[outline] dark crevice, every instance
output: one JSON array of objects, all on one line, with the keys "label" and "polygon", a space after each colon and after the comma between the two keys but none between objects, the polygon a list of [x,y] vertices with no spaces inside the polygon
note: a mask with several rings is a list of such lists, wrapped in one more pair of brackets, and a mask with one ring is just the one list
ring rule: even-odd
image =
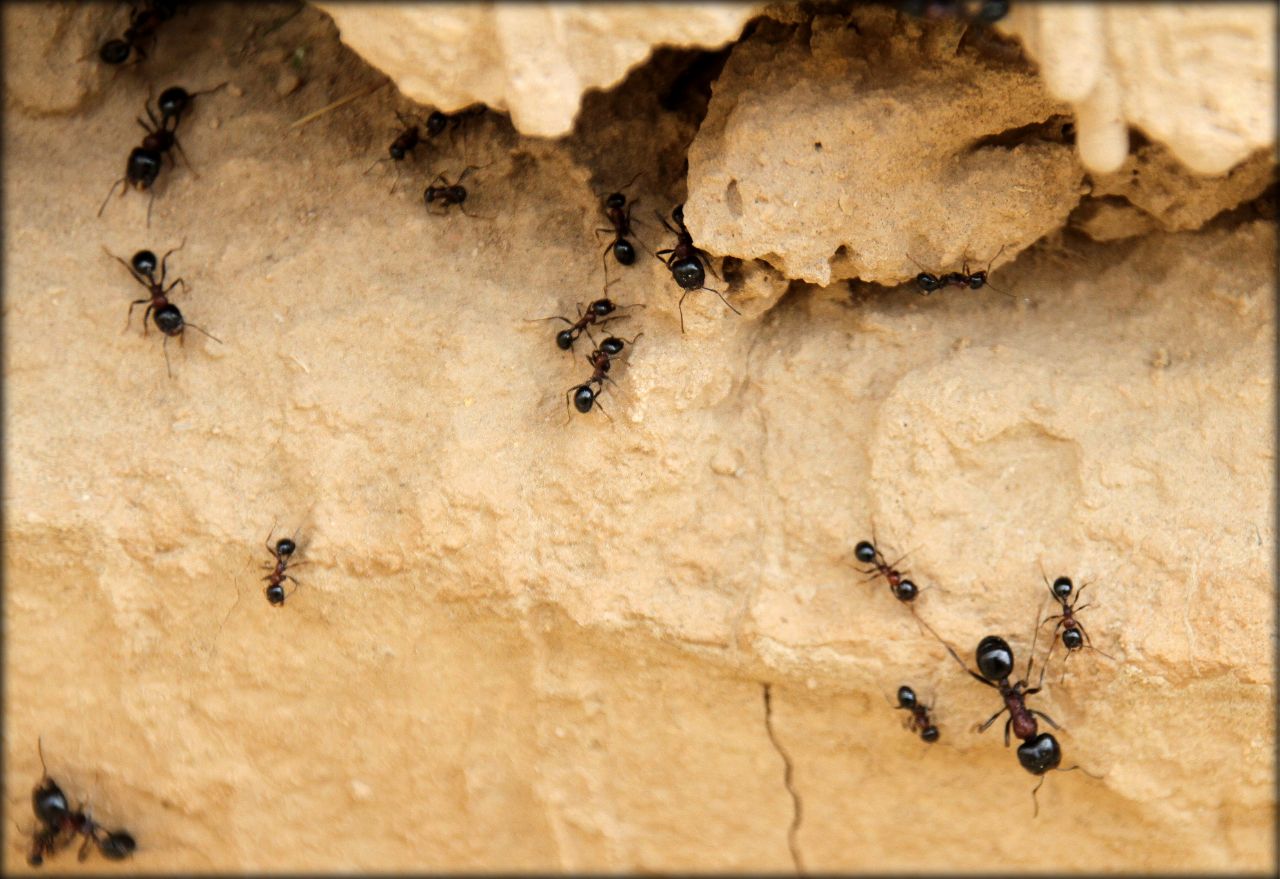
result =
[{"label": "dark crevice", "polygon": [[803,803],[794,784],[794,767],[791,758],[778,739],[772,723],[772,703],[771,684],[765,682],[763,689],[766,731],[772,744],[784,763],[784,783],[793,803],[793,817],[787,833],[788,847],[797,874],[802,875],[805,871],[803,859],[798,843],[798,832],[803,819]]},{"label": "dark crevice", "polygon": [[968,152],[976,152],[983,149],[996,148],[1011,149],[1023,143],[1034,140],[1071,145],[1075,144],[1075,126],[1071,117],[1064,115],[1054,115],[1043,121],[1017,127],[994,133],[975,140],[967,149]]}]

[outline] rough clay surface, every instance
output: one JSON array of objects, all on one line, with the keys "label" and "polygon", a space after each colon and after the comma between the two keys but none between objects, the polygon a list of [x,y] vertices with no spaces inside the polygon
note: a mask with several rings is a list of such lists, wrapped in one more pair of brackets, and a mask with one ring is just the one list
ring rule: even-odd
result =
[{"label": "rough clay surface", "polygon": [[430,4],[325,2],[316,4],[334,18],[344,42],[393,79],[404,96],[450,113],[476,102],[509,112],[514,127],[525,134],[556,138],[571,132],[584,91],[611,88],[658,46],[717,47],[737,38],[746,22],[761,11],[762,3],[593,3],[555,2]]},{"label": "rough clay surface", "polygon": [[1102,173],[1116,171],[1129,155],[1129,125],[1165,144],[1182,163],[1199,174],[1222,175],[1257,149],[1274,146],[1276,134],[1275,101],[1276,7],[1272,3],[1200,4],[1142,3],[1012,3],[1012,12],[999,28],[1018,36],[1041,68],[1048,91],[1057,97],[1072,103],[1079,120],[1081,158],[1090,170]]},{"label": "rough clay surface", "polygon": [[[388,88],[291,129],[290,124],[382,78],[347,51],[324,15],[277,6],[202,5],[170,22],[145,66],[84,76],[84,97],[37,99],[31,53],[6,54],[5,184],[5,871],[23,872],[40,735],[52,774],[104,824],[132,830],[140,850],[120,871],[415,870],[1274,870],[1274,214],[1248,202],[1196,229],[1099,244],[1069,231],[1051,234],[996,273],[1017,301],[989,293],[793,283],[749,258],[724,268],[740,318],[705,291],[688,297],[682,337],[670,273],[645,253],[629,270],[608,264],[615,300],[646,305],[611,327],[637,342],[602,399],[611,415],[566,416],[563,394],[588,368],[552,345],[553,325],[522,319],[572,311],[602,288],[599,196],[631,179],[648,248],[671,246],[650,213],[683,199],[678,170],[701,117],[697,101],[662,103],[689,58],[669,53],[588,102],[579,127],[559,144],[521,137],[497,115],[419,149],[392,196],[384,156],[398,101]],[[923,587],[916,611],[968,659],[981,635],[1001,633],[1023,659],[1046,594],[1040,569],[1090,583],[1081,617],[1099,651],[1073,657],[1060,683],[1061,647],[1034,705],[1060,723],[1065,765],[1089,770],[1047,776],[1033,819],[1029,777],[994,730],[972,732],[998,705],[887,592],[852,569],[852,544],[871,530]],[[149,230],[145,196],[132,191],[93,216],[132,145],[148,85],[206,87],[228,80],[227,89],[201,98],[180,133],[192,166],[164,170]],[[120,331],[138,287],[110,256],[181,244],[169,267],[191,285],[174,300],[222,345],[190,332],[167,377],[157,332]],[[263,541],[272,525],[301,532],[302,586],[278,609],[261,596]],[[420,191],[433,174],[471,165],[469,216],[428,216]],[[889,695],[905,682],[932,704],[943,738],[929,747],[903,730]],[[903,204],[895,222],[923,242],[940,216]],[[5,46],[22,46],[29,8],[4,6]],[[72,28],[50,49],[74,58],[101,36]],[[951,208],[987,237],[993,214],[966,201]],[[908,80],[884,98],[904,108],[930,91]],[[903,172],[871,144],[863,153],[901,180]],[[1080,197],[1065,187],[1064,218]]]}]

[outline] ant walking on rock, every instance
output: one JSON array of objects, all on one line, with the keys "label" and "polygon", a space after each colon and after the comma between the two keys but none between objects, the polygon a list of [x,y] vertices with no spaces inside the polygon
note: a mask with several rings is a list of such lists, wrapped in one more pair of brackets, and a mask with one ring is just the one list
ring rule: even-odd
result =
[{"label": "ant walking on rock", "polygon": [[924,296],[942,288],[950,286],[966,289],[976,290],[986,286],[1010,298],[1016,298],[1011,294],[988,283],[988,274],[991,265],[1006,248],[1002,246],[995,256],[990,260],[986,269],[970,274],[968,268],[967,258],[963,264],[963,271],[945,273],[940,276],[925,270],[921,264],[908,254],[908,258],[923,270],[915,278],[916,284]]},{"label": "ant walking on rock", "polygon": [[[559,331],[555,336],[556,345],[562,350],[571,350],[579,337],[590,325],[601,326],[609,321],[623,318],[628,316],[613,313],[620,308],[644,307],[643,303],[619,306],[606,296],[589,303],[584,313],[579,305],[577,321],[571,321],[566,317],[558,315],[534,319],[524,319],[528,322],[537,322],[558,320],[570,325],[567,329]],[[614,282],[607,282],[603,292]]]},{"label": "ant walking on rock", "polygon": [[[464,205],[468,197],[467,189],[460,182],[473,171],[487,166],[479,166],[471,165],[466,167],[456,180],[452,184],[448,183],[443,173],[438,174],[424,192],[424,200],[429,213],[443,215],[448,213],[448,208],[452,205],[457,205],[462,213],[472,218],[487,219],[493,219],[495,217],[472,214],[467,211]],[[440,204],[444,210],[432,212],[431,208],[434,203]],[[436,183],[446,184],[438,187]]]},{"label": "ant walking on rock", "polygon": [[42,741],[38,738],[38,751],[42,768],[42,776],[32,793],[33,810],[41,826],[34,835],[27,862],[34,867],[41,866],[46,855],[51,855],[67,845],[76,834],[84,835],[85,839],[78,853],[78,861],[86,860],[90,844],[96,845],[102,856],[112,860],[123,860],[135,850],[136,842],[127,831],[107,832],[82,809],[71,809],[68,799],[60,787],[48,774],[42,750]]},{"label": "ant walking on rock", "polygon": [[296,533],[293,538],[280,538],[273,548],[269,540],[274,532],[274,526],[264,545],[274,558],[274,563],[264,563],[263,567],[271,570],[263,579],[269,584],[264,589],[264,594],[272,606],[283,606],[286,596],[283,584],[286,579],[295,583],[295,590],[299,584],[297,580],[286,572],[291,565],[296,568],[305,564],[305,562],[291,562],[291,558],[297,550]]},{"label": "ant walking on rock", "polygon": [[899,601],[909,604],[917,597],[920,591],[914,582],[903,575],[896,567],[909,553],[905,554],[891,564],[886,561],[885,557],[872,541],[859,541],[855,548],[855,555],[858,561],[872,567],[858,570],[862,573],[870,575],[869,580],[882,576],[889,585],[892,593]]},{"label": "ant walking on rock", "polygon": [[705,269],[711,267],[711,257],[694,245],[692,237],[684,223],[683,203],[673,209],[672,218],[677,227],[673,228],[661,214],[654,213],[666,229],[677,237],[676,247],[657,251],[656,255],[660,260],[664,254],[671,254],[664,261],[676,282],[684,291],[679,301],[682,334],[685,330],[682,309],[683,302],[689,293],[698,290],[707,290],[716,294],[727,307],[737,315],[742,313],[726,300],[722,292],[705,286]]},{"label": "ant walking on rock", "polygon": [[612,226],[595,229],[597,240],[600,233],[613,233],[613,240],[608,243],[602,254],[602,265],[607,279],[607,256],[611,250],[616,260],[620,265],[628,266],[633,264],[636,258],[635,248],[626,236],[634,235],[631,224],[640,222],[632,219],[632,210],[639,200],[633,199],[629,203],[623,192],[638,180],[642,172],[638,172],[621,190],[608,195],[604,201],[602,210]]},{"label": "ant walking on rock", "polygon": [[125,332],[128,328],[133,310],[138,304],[147,304],[143,319],[143,333],[147,333],[146,319],[150,316],[157,327],[165,336],[163,347],[169,378],[173,376],[167,352],[167,342],[170,337],[177,336],[183,345],[185,328],[189,326],[217,342],[222,341],[197,325],[185,321],[179,309],[169,301],[168,295],[178,284],[182,284],[185,292],[187,288],[184,279],[178,278],[166,288],[165,283],[167,276],[167,257],[185,245],[185,241],[177,247],[166,252],[160,263],[160,276],[158,280],[155,275],[157,261],[154,253],[149,250],[138,251],[128,263],[103,248],[107,254],[122,264],[136,281],[148,290],[149,296],[131,302],[127,317]]},{"label": "ant walking on rock", "polygon": [[397,111],[396,116],[403,127],[388,148],[388,156],[374,161],[364,173],[367,174],[380,163],[390,161],[396,163],[396,172],[390,192],[394,193],[400,174],[400,164],[423,140],[422,131],[425,127],[427,138],[433,138],[442,132],[448,123],[449,119],[439,112],[433,112],[422,126],[417,119]]},{"label": "ant walking on rock", "polygon": [[903,685],[897,690],[898,709],[910,711],[910,716],[906,719],[912,731],[918,733],[923,741],[930,743],[935,742],[939,737],[939,731],[930,718],[929,713],[932,707],[920,704],[913,689],[907,685]]},{"label": "ant walking on rock", "polygon": [[570,395],[577,411],[584,414],[589,413],[594,406],[598,406],[607,419],[612,420],[598,399],[603,390],[603,383],[607,381],[616,384],[608,375],[613,361],[619,357],[627,345],[632,345],[643,333],[630,340],[626,340],[612,336],[605,338],[586,358],[593,369],[592,376],[584,383],[566,390],[566,411],[571,419],[568,409]]},{"label": "ant walking on rock", "polygon": [[1086,646],[1114,662],[1115,658],[1093,646],[1090,638],[1082,623],[1075,618],[1075,613],[1090,606],[1078,604],[1084,590],[1089,584],[1083,584],[1072,600],[1073,584],[1069,577],[1060,576],[1050,585],[1042,571],[1042,576],[1051,594],[1060,607],[1060,613],[1049,616],[1040,622],[1036,635],[1049,622],[1057,620],[1042,667],[1041,680],[1042,682],[1059,632],[1067,654],[1063,661],[1063,670],[1060,682],[1065,679],[1066,663],[1072,654]]},{"label": "ant walking on rock", "polygon": [[175,15],[179,4],[175,2],[154,2],[145,4],[142,8],[131,11],[130,22],[122,37],[104,42],[97,53],[101,61],[112,66],[124,64],[131,56],[136,54],[139,61],[148,57],[142,46],[144,42],[154,43],[156,34],[160,26]]}]

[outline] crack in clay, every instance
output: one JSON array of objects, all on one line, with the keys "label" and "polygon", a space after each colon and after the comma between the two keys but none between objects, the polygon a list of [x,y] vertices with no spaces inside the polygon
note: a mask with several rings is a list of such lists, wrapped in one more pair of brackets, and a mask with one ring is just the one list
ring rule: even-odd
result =
[{"label": "crack in clay", "polygon": [[794,765],[789,755],[780,742],[773,728],[772,721],[771,684],[765,682],[763,689],[766,731],[774,748],[782,759],[784,764],[784,783],[793,802],[793,817],[787,833],[788,846],[797,875],[801,875],[805,872],[803,859],[798,844],[798,832],[803,819],[803,807],[801,798],[793,783]]}]

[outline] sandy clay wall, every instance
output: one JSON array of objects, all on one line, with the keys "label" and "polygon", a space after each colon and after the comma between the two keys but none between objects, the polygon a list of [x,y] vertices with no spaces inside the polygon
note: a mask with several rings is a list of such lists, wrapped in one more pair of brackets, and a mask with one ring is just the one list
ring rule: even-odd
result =
[{"label": "sandy clay wall", "polygon": [[[1017,7],[993,28],[834,2],[807,6],[518,7],[199,5],[163,23],[143,62],[111,69],[94,53],[129,24],[126,4],[4,6],[5,870],[27,871],[40,738],[50,775],[103,826],[136,837],[130,861],[75,860],[75,840],[42,869],[127,872],[282,870],[1273,870],[1275,809],[1273,627],[1275,256],[1272,7]],[[1007,638],[1022,674],[1037,621],[1053,609],[1043,575],[1088,583],[1078,611],[1095,650],[1053,651],[1043,689],[1027,703],[1055,720],[1064,758],[1038,791],[995,727],[974,731],[1002,702],[960,668],[926,624],[969,663],[983,635]],[[103,199],[139,140],[148,92],[223,84],[196,99],[177,129],[184,156],[147,191]],[[601,296],[606,274],[626,317],[605,326],[629,343],[590,413],[567,410],[565,392],[590,376],[588,337],[562,352],[547,321]],[[188,329],[180,344],[125,313],[144,291],[112,257],[177,248],[167,266]],[[675,243],[653,214],[678,205],[719,278],[686,297],[652,252]],[[489,104],[395,164],[383,161],[402,112],[454,111]],[[630,183],[638,260],[627,268],[606,257],[602,197]],[[858,572],[854,544],[873,537],[922,590],[911,606]],[[277,608],[263,594],[264,539],[298,533],[297,586]],[[892,695],[905,683],[932,705],[935,744],[904,729]],[[468,165],[466,205],[428,213],[422,192],[438,173],[451,183]],[[921,295],[914,276],[962,270],[991,283]],[[1043,628],[1030,683],[1037,681],[1053,625]]]}]

